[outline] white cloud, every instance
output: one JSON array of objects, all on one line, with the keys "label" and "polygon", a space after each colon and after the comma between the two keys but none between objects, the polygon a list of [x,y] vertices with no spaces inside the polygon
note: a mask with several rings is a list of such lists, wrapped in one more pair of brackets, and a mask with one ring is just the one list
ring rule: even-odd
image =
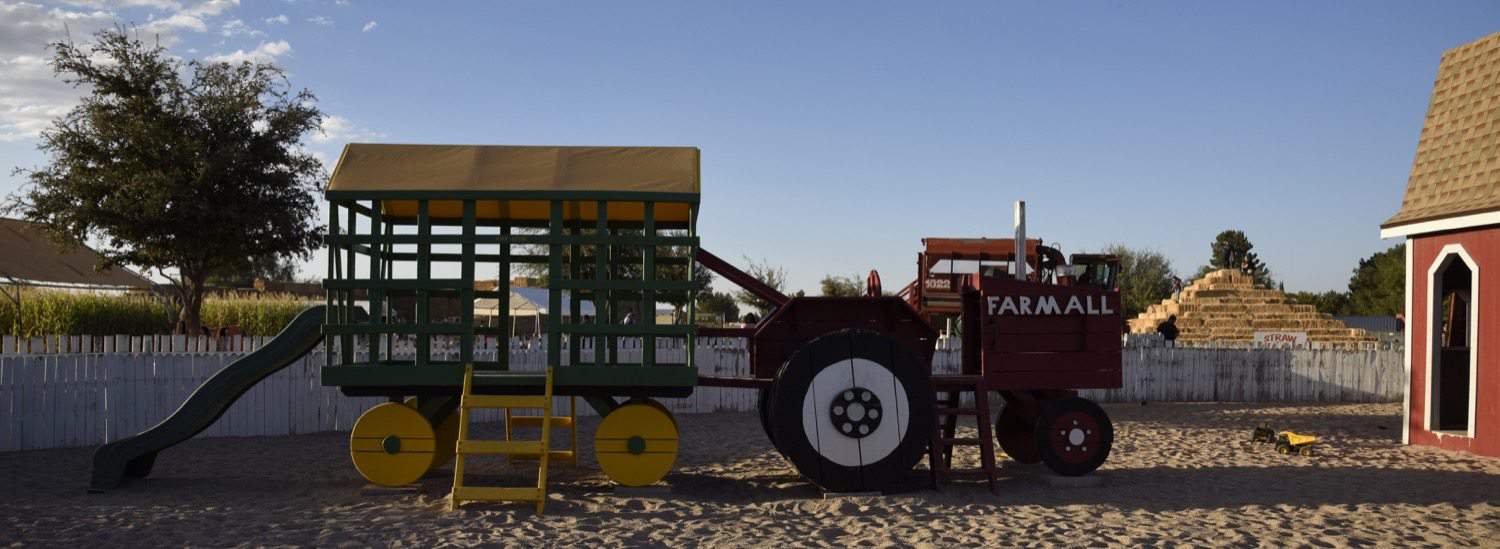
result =
[{"label": "white cloud", "polygon": [[312,141],[319,143],[332,142],[357,142],[374,140],[384,138],[386,134],[358,126],[346,118],[335,115],[329,115],[324,118],[321,125],[321,132],[312,136]]},{"label": "white cloud", "polygon": [[114,15],[106,10],[71,10],[64,8],[48,8],[37,4],[0,2],[0,141],[19,141],[33,138],[54,119],[68,112],[82,93],[56,78],[47,62],[49,58],[48,44],[57,41],[82,39],[114,24]]},{"label": "white cloud", "polygon": [[[46,5],[25,0],[18,1],[0,0],[0,141],[31,140],[56,118],[67,113],[85,91],[73,88],[54,75],[48,63],[50,53],[46,44],[66,40],[86,44],[97,31],[144,20],[135,30],[143,40],[171,48],[186,34],[211,32],[227,37],[265,37],[266,33],[253,28],[232,14],[240,5],[240,0],[59,0]],[[272,41],[262,38],[257,48],[215,56],[217,60],[246,60],[269,61],[289,53],[292,49],[286,41]],[[267,20],[267,24],[291,22],[286,15],[278,15]],[[180,53],[197,56],[197,48],[192,48]]]},{"label": "white cloud", "polygon": [[[148,33],[159,34],[175,34],[175,31],[184,30],[203,32],[207,31],[207,24],[201,18],[183,13],[179,13],[163,19],[156,19],[147,23],[144,28]],[[176,42],[175,35],[170,42]]]},{"label": "white cloud", "polygon": [[377,22],[372,20],[365,24],[362,28],[362,32],[369,32],[373,30],[378,26]]},{"label": "white cloud", "polygon": [[152,19],[143,27],[147,32],[160,35],[161,42],[166,46],[170,46],[176,42],[175,32],[181,30],[197,32],[206,32],[210,26],[206,20],[222,14],[230,9],[239,5],[239,0],[209,0],[178,10],[174,9],[175,13],[161,19]]},{"label": "white cloud", "polygon": [[234,19],[225,23],[221,27],[220,34],[225,37],[244,36],[250,36],[255,37],[266,36],[265,32],[254,29],[250,27],[240,19]]},{"label": "white cloud", "polygon": [[230,53],[210,56],[205,59],[211,62],[224,62],[235,64],[247,61],[259,63],[267,63],[275,61],[277,58],[290,52],[292,48],[284,39],[273,42],[263,42],[251,51],[239,50]]},{"label": "white cloud", "polygon": [[351,4],[350,0],[335,0],[335,3],[339,6],[343,7],[347,7],[351,5]]},{"label": "white cloud", "polygon": [[315,24],[315,25],[332,27],[334,24],[333,20],[324,16],[319,15],[311,18],[307,19],[307,22]]},{"label": "white cloud", "polygon": [[235,7],[239,6],[240,0],[209,0],[193,6],[184,10],[184,13],[197,17],[209,17],[219,15]]},{"label": "white cloud", "polygon": [[181,9],[181,3],[171,0],[67,0],[65,3],[70,5],[98,9],[104,9],[120,7],[142,7],[175,11]]},{"label": "white cloud", "polygon": [[289,24],[289,18],[284,14],[276,15],[278,16],[267,18],[263,21],[268,24]]}]

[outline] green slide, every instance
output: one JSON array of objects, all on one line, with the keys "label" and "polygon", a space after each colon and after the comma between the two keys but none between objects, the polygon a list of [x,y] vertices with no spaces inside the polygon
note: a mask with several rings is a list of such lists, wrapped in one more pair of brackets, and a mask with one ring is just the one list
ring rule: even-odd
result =
[{"label": "green slide", "polygon": [[262,380],[301,358],[316,347],[322,339],[326,307],[319,304],[302,312],[274,338],[258,349],[228,365],[197,388],[175,412],[157,425],[139,434],[101,445],[94,453],[90,492],[101,492],[118,486],[125,477],[143,478],[150,474],[158,452],[188,439],[212,425],[236,400]]}]

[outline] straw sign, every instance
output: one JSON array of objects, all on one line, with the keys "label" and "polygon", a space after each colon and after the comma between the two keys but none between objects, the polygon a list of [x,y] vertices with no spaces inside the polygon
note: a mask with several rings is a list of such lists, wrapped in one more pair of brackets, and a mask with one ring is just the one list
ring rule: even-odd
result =
[{"label": "straw sign", "polygon": [[1258,331],[1253,333],[1253,339],[1258,346],[1269,347],[1304,347],[1308,345],[1307,332],[1274,331]]}]

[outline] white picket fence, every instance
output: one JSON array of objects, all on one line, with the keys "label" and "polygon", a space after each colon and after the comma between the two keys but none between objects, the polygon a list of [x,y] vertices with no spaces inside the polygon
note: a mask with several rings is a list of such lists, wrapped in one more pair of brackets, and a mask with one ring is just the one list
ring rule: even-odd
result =
[{"label": "white picket fence", "polygon": [[[239,335],[217,336],[154,335],[139,336],[122,335],[53,335],[32,337],[0,336],[0,355],[54,354],[67,353],[206,353],[251,351],[264,343],[272,337]],[[478,336],[476,340],[476,350],[493,350],[507,343],[510,348],[531,348],[543,343],[541,338],[512,338],[504,342],[492,336]],[[434,353],[456,352],[457,337],[436,336],[434,340]],[[396,346],[397,352],[414,352],[412,339],[397,340]],[[588,339],[581,342],[584,348],[591,347],[594,340]],[[667,346],[671,340],[661,340],[661,346]]]},{"label": "white picket fence", "polygon": [[[244,353],[117,353],[0,355],[0,452],[95,445],[140,432],[170,415],[202,382]],[[1102,401],[1140,401],[1368,402],[1402,400],[1403,374],[1401,354],[1390,351],[1127,349],[1124,355],[1124,388],[1086,391],[1084,396]],[[321,349],[265,379],[230,407],[224,416],[200,436],[272,436],[329,431],[348,431],[361,412],[384,399],[344,397],[337,388],[320,386],[318,369],[327,360]],[[755,411],[758,402],[754,390],[699,386],[690,397],[662,400],[676,414]],[[741,345],[699,345],[694,361],[701,375],[749,376],[749,355]],[[509,349],[511,363],[516,370],[539,370],[546,361],[546,350],[538,346]],[[935,356],[935,372],[957,371],[960,353],[945,349]],[[660,361],[682,361],[685,349],[668,347],[657,350]],[[499,421],[499,412],[488,410],[477,414],[477,421]],[[639,348],[622,350],[621,361],[638,360]],[[495,349],[477,351],[477,360],[493,360]],[[580,416],[594,412],[579,401]],[[592,361],[591,351],[583,351],[583,361]],[[558,398],[558,411],[563,412],[566,400]]]},{"label": "white picket fence", "polygon": [[1406,378],[1402,352],[1398,350],[1291,350],[1257,349],[1136,348],[1123,350],[1123,383],[1120,389],[1082,391],[1082,396],[1103,402],[1161,401],[1195,402],[1390,402],[1402,400]]}]

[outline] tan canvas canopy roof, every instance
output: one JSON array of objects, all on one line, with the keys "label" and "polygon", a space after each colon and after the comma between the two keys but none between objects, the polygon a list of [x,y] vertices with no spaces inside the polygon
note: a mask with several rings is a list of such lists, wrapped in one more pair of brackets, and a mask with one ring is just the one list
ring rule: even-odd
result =
[{"label": "tan canvas canopy roof", "polygon": [[[461,217],[461,202],[440,200],[443,193],[499,192],[670,193],[678,196],[699,194],[699,149],[692,147],[626,147],[365,144],[347,144],[326,189],[331,192],[417,191],[434,193],[429,209],[434,218]],[[476,204],[477,214],[482,219],[546,220],[550,215],[548,203],[542,200],[513,200],[503,203],[485,200]],[[689,216],[688,202],[680,196],[657,206],[657,220],[685,222]],[[611,202],[607,214],[609,220],[641,220],[643,209],[642,202]],[[383,201],[384,213],[407,218],[416,215],[416,200]],[[595,206],[585,201],[567,213],[570,219],[595,219]]]},{"label": "tan canvas canopy roof", "polygon": [[1401,209],[1383,224],[1383,228],[1500,210],[1500,108],[1495,107],[1500,97],[1500,32],[1448,51],[1443,54]]}]

